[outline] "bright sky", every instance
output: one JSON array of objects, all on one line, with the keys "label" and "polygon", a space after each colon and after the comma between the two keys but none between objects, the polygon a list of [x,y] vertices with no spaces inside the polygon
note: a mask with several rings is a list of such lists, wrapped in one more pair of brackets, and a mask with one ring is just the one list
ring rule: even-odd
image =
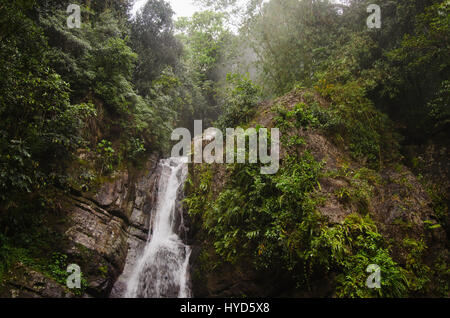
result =
[{"label": "bright sky", "polygon": [[[175,11],[175,16],[176,18],[186,16],[191,17],[197,10],[198,12],[200,8],[195,6],[192,2],[191,0],[167,0],[171,5],[173,10]],[[133,14],[138,10],[145,4],[147,0],[138,0],[135,4],[132,10]]]},{"label": "bright sky", "polygon": [[[175,11],[175,18],[183,17],[187,16],[188,17],[192,16],[196,11],[201,11],[201,9],[198,5],[194,5],[192,1],[190,0],[167,0],[171,5],[173,10]],[[134,14],[145,4],[147,0],[137,0],[133,8],[132,13]],[[342,0],[333,0],[333,2],[341,3],[345,1]],[[241,1],[245,3],[245,0],[239,0]]]}]

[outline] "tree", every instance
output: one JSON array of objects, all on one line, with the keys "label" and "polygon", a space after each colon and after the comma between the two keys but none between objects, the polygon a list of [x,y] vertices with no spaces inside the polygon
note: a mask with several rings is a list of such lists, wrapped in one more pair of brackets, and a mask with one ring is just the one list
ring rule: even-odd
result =
[{"label": "tree", "polygon": [[246,37],[250,38],[252,47],[258,57],[258,62],[262,77],[260,81],[270,93],[281,94],[290,90],[297,81],[309,86],[312,82],[312,76],[315,70],[331,53],[335,40],[339,34],[339,25],[340,17],[335,5],[328,1],[294,0],[273,0],[263,5],[254,2],[253,7],[249,8],[249,14],[244,28]]},{"label": "tree", "polygon": [[73,105],[70,100],[69,85],[51,68],[47,53],[49,48],[42,29],[33,18],[33,7],[21,2],[3,4],[1,8],[7,18],[2,23],[8,24],[0,45],[0,71],[3,75],[0,80],[0,114],[1,118],[0,143],[0,164],[1,168],[0,183],[1,200],[10,199],[11,194],[36,190],[49,184],[58,183],[58,178],[64,169],[72,151],[80,145],[80,132],[85,114],[90,112],[89,106],[85,104]]},{"label": "tree", "polygon": [[206,105],[200,105],[195,107],[193,115],[197,119],[202,119],[210,124],[217,119],[220,113],[220,107],[218,106],[217,93],[219,82],[224,78],[226,66],[231,58],[230,55],[235,51],[232,49],[233,41],[233,36],[230,31],[225,28],[226,16],[222,13],[218,13],[211,11],[202,11],[204,12],[195,13],[192,18],[181,18],[177,21],[176,26],[180,33],[179,38],[185,46],[184,62],[185,68],[188,73],[192,78],[194,83],[201,91],[206,101]]},{"label": "tree", "polygon": [[149,0],[131,23],[131,31],[130,36],[131,46],[139,56],[138,63],[134,75],[134,80],[138,91],[142,96],[147,96],[154,80],[158,77],[165,68],[169,66],[175,68],[181,55],[181,45],[174,36],[173,31],[174,27],[172,18],[174,13],[170,6],[170,4],[163,0]]}]

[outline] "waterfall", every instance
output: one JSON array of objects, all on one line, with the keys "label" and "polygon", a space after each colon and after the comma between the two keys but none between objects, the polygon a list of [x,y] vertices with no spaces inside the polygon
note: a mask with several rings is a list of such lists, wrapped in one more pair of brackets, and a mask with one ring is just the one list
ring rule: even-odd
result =
[{"label": "waterfall", "polygon": [[187,174],[187,158],[171,158],[160,161],[161,173],[156,208],[152,217],[149,237],[141,258],[137,261],[127,285],[126,298],[186,298],[191,297],[189,282],[188,266],[191,249],[179,237],[185,232],[181,202],[183,187]]}]

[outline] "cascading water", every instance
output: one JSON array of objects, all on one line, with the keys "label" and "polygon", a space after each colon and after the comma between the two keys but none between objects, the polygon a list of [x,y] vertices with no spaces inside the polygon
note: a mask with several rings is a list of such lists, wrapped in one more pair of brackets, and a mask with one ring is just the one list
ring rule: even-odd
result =
[{"label": "cascading water", "polygon": [[189,278],[188,267],[191,250],[179,237],[184,231],[183,213],[180,201],[184,184],[187,174],[187,158],[169,158],[160,161],[161,171],[156,209],[151,222],[151,233],[141,258],[138,261],[128,282],[125,297],[130,298],[173,298],[177,297],[184,298],[190,297]]}]

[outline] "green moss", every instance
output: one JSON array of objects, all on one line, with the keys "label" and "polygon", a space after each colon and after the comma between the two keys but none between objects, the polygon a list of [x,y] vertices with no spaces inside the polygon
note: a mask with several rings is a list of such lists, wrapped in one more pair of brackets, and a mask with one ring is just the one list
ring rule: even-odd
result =
[{"label": "green moss", "polygon": [[99,268],[98,268],[102,275],[102,277],[106,278],[108,274],[108,266],[106,265],[102,265],[104,266],[99,266]]},{"label": "green moss", "polygon": [[438,221],[446,230],[449,226],[448,221],[448,203],[446,199],[446,196],[435,186],[428,185],[425,188],[432,201],[432,206]]}]

